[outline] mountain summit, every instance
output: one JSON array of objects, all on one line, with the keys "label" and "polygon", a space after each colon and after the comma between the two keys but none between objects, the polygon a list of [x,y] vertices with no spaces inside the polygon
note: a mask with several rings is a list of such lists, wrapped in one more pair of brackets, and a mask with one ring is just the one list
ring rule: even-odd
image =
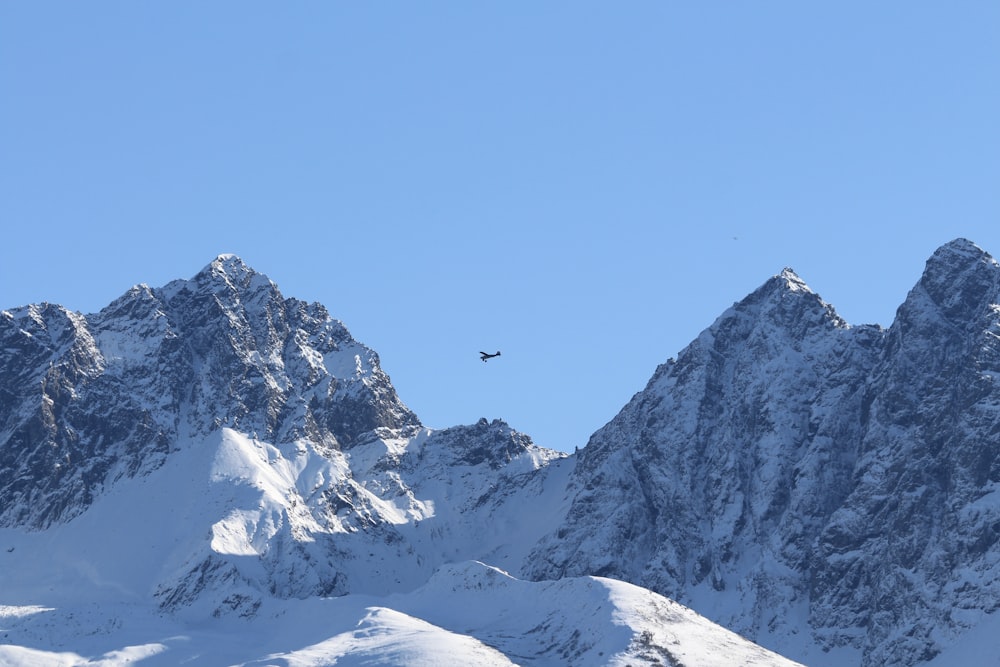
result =
[{"label": "mountain summit", "polygon": [[410,433],[421,427],[417,418],[398,398],[373,351],[358,343],[322,306],[284,298],[273,281],[249,268],[235,255],[221,255],[192,279],[175,281],[157,290],[138,284],[99,313],[85,316],[49,304],[5,311],[0,319],[0,388],[0,431],[8,435],[0,453],[0,468],[10,473],[0,485],[0,525],[29,525],[38,528],[79,515],[103,489],[119,479],[152,472],[183,439],[229,427],[271,441],[290,441],[303,436],[326,448],[341,449],[374,437],[383,429]]},{"label": "mountain summit", "polygon": [[76,663],[127,664],[143,659],[210,664],[321,663],[365,656],[395,664],[439,663],[443,659],[482,665],[791,665],[789,661],[735,636],[667,598],[673,599],[761,645],[816,667],[943,667],[976,663],[1000,617],[1000,264],[972,242],[960,238],[937,249],[888,328],[849,325],[789,268],[728,309],[680,353],[657,368],[646,385],[572,457],[543,448],[501,420],[428,430],[397,396],[377,357],[321,306],[283,297],[275,284],[233,255],[221,255],[195,276],[156,288],[138,284],[97,314],[82,315],[48,303],[0,311],[0,612],[5,632],[0,662],[25,666],[72,655]]}]

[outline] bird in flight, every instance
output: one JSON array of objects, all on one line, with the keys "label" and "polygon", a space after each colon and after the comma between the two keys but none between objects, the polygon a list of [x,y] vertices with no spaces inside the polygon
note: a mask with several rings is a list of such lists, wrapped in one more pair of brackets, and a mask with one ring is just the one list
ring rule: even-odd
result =
[{"label": "bird in flight", "polygon": [[497,357],[501,356],[501,352],[497,351],[495,354],[491,354],[484,352],[480,352],[482,362],[486,362],[489,358]]}]

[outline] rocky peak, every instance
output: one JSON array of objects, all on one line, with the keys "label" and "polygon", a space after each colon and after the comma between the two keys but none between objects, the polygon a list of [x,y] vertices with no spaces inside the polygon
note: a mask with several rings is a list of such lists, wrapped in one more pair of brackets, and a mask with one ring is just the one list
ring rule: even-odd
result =
[{"label": "rocky peak", "polygon": [[[640,581],[670,595],[683,597],[699,586],[721,591],[741,585],[741,573],[784,552],[794,568],[802,568],[809,557],[806,549],[839,496],[860,441],[859,422],[855,413],[864,379],[874,360],[870,332],[851,328],[789,268],[784,270],[724,313],[674,360],[660,366],[644,390],[636,395],[610,423],[595,433],[582,453],[573,477],[574,497],[567,524],[537,551],[537,576],[589,571]],[[783,581],[754,599],[748,619],[725,619],[737,625],[772,606],[776,590],[790,592]],[[797,477],[808,470],[822,477],[813,487],[797,486]],[[595,545],[584,536],[600,530],[611,538]]]},{"label": "rocky peak", "polygon": [[246,317],[246,310],[263,307],[270,302],[283,299],[277,285],[265,275],[257,272],[235,255],[220,255],[190,279],[174,281],[156,292],[165,301],[172,303],[176,301],[189,301],[197,304],[201,308],[216,308],[239,317]]},{"label": "rocky peak", "polygon": [[241,258],[234,254],[220,254],[197,274],[192,280],[198,284],[225,284],[232,287],[245,288],[255,278],[262,276],[244,262]]},{"label": "rocky peak", "polygon": [[931,308],[946,319],[964,328],[967,322],[977,320],[988,306],[997,303],[1000,292],[1000,264],[989,254],[970,241],[959,238],[939,248],[927,262],[922,277],[901,308],[905,316],[907,310]]},{"label": "rocky peak", "polygon": [[202,272],[210,271],[214,273],[221,273],[225,275],[236,276],[257,273],[251,268],[238,256],[232,253],[221,253],[211,262],[204,268]]},{"label": "rocky peak", "polygon": [[435,433],[435,446],[447,451],[454,463],[473,466],[485,464],[494,469],[499,469],[519,456],[535,449],[534,445],[530,437],[515,430],[503,420],[495,419],[491,421],[481,417],[475,424],[452,427]]},{"label": "rocky peak", "polygon": [[862,644],[869,664],[910,664],[932,657],[944,627],[955,633],[965,622],[952,616],[952,609],[972,608],[991,613],[1000,588],[993,577],[980,574],[995,560],[1000,541],[996,503],[982,501],[1000,488],[1000,444],[994,435],[1000,431],[1000,387],[993,378],[1000,365],[1000,346],[997,342],[1000,269],[993,258],[968,240],[958,239],[939,248],[928,261],[924,272],[897,312],[880,357],[868,379],[863,407],[864,434],[849,493],[818,539],[813,598],[815,625],[839,629],[828,634],[835,642],[850,642],[865,627]]},{"label": "rocky peak", "polygon": [[766,325],[776,325],[781,328],[790,330],[793,335],[798,336],[804,333],[805,329],[815,325],[841,327],[847,326],[830,305],[825,302],[790,268],[785,268],[782,272],[774,276],[720,317],[710,329],[718,330],[735,317],[746,323],[751,323],[755,326]]},{"label": "rocky peak", "polygon": [[888,333],[884,362],[878,375],[896,379],[895,384],[912,398],[919,387],[942,386],[938,377],[943,373],[961,373],[964,377],[961,383],[963,392],[977,383],[977,371],[1000,369],[1000,347],[996,335],[1000,328],[1000,264],[986,252],[966,239],[957,239],[938,249],[928,261],[921,277],[897,311],[895,319]]},{"label": "rocky peak", "polygon": [[812,291],[791,267],[785,267],[774,279],[784,283],[787,289],[794,291]]},{"label": "rocky peak", "polygon": [[418,428],[418,418],[402,404],[380,366],[377,353],[354,340],[342,323],[332,318],[323,306],[285,298],[271,280],[246,265],[236,255],[220,255],[190,281],[175,281],[161,291],[170,306],[169,313],[186,340],[195,368],[202,368],[199,385],[205,399],[196,403],[209,406],[216,395],[228,396],[237,409],[212,407],[204,411],[206,420],[211,416],[213,427],[224,423],[278,441],[307,434],[332,446],[346,446],[381,429]]},{"label": "rocky peak", "polygon": [[966,272],[969,268],[979,264],[991,264],[996,266],[996,262],[989,253],[970,240],[963,238],[957,238],[937,248],[926,263],[924,275],[922,279],[926,279],[929,275],[956,276]]},{"label": "rocky peak", "polygon": [[21,522],[40,527],[83,512],[103,486],[121,475],[130,476],[156,468],[184,436],[204,436],[225,426],[278,443],[305,437],[327,449],[347,447],[382,433],[419,428],[418,418],[399,400],[374,351],[354,340],[321,306],[283,297],[275,284],[233,255],[221,255],[193,278],[174,281],[160,289],[138,284],[97,314],[86,317],[49,304],[22,308],[0,317],[0,430],[0,468],[4,473],[0,487],[0,525]]}]

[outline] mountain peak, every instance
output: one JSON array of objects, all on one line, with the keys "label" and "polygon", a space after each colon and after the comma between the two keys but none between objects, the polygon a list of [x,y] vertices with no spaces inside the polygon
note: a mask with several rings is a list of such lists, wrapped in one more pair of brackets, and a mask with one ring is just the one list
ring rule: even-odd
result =
[{"label": "mountain peak", "polygon": [[757,318],[789,324],[801,322],[806,313],[811,313],[806,317],[810,321],[820,321],[830,318],[839,325],[847,325],[836,314],[833,308],[825,302],[790,268],[786,267],[778,274],[773,276],[721,317],[719,321],[728,321],[730,313],[741,312],[747,314],[754,313],[752,320]]},{"label": "mountain peak", "polygon": [[225,253],[219,255],[199,273],[208,273],[218,275],[222,275],[233,278],[240,278],[257,273],[243,261],[239,256],[229,253]]},{"label": "mountain peak", "polygon": [[779,299],[791,292],[800,293],[806,295],[813,295],[813,291],[797,273],[791,267],[785,267],[782,271],[767,280],[746,298],[751,303],[758,303],[765,300]]},{"label": "mountain peak", "polygon": [[918,285],[947,317],[962,317],[995,300],[1000,292],[1000,264],[987,252],[967,239],[958,238],[938,248],[928,260]]},{"label": "mountain peak", "polygon": [[991,255],[970,240],[963,238],[958,238],[939,247],[928,260],[926,264],[923,279],[929,279],[933,281],[948,280],[954,280],[964,273],[975,270],[981,266],[989,270],[988,266],[997,269],[998,263]]},{"label": "mountain peak", "polygon": [[229,293],[240,294],[250,291],[264,290],[266,292],[277,293],[277,286],[265,275],[256,271],[242,260],[238,255],[228,253],[219,255],[206,266],[190,281],[174,281],[182,287],[192,284],[198,290],[206,290],[211,293],[225,292]]},{"label": "mountain peak", "polygon": [[802,291],[811,293],[812,291],[804,281],[796,273],[791,267],[786,267],[774,278],[784,284],[785,288],[794,291]]},{"label": "mountain peak", "polygon": [[975,261],[980,259],[985,256],[989,257],[988,253],[970,240],[965,238],[959,237],[939,247],[934,253],[928,263],[936,261],[939,258],[959,259],[964,258]]}]

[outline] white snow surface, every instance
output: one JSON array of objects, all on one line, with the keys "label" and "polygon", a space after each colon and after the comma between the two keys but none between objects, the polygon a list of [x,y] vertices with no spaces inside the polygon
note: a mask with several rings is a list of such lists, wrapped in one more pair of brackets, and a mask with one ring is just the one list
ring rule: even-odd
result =
[{"label": "white snow surface", "polygon": [[[354,593],[340,597],[280,595],[258,588],[268,583],[269,550],[280,549],[281,534],[300,547],[329,534],[351,537],[349,521],[321,523],[311,504],[315,491],[357,467],[375,466],[384,454],[400,455],[424,445],[429,434],[372,443],[368,449],[335,457],[319,454],[305,441],[277,446],[226,428],[206,438],[187,442],[152,474],[119,481],[77,518],[42,531],[0,528],[0,664],[12,667],[154,665],[502,665],[796,665],[753,644],[675,603],[643,588],[604,578],[578,577],[530,583],[480,561],[442,562],[441,551],[469,549],[468,535],[441,549],[449,535],[412,541],[416,548],[387,572],[378,558],[347,560],[345,576],[373,584],[379,577],[395,579],[377,595]],[[474,467],[454,466],[456,483],[413,481],[412,492],[389,499],[369,490],[371,507],[398,525],[432,534],[435,512],[447,499],[462,505],[464,495],[476,485]],[[191,569],[222,560],[234,575],[212,581],[183,605],[167,608],[161,603],[177,582],[189,582]],[[524,555],[499,537],[505,526],[479,527],[479,545],[511,563]],[[531,470],[537,451],[511,463]],[[425,452],[423,475],[434,471],[434,460]],[[542,528],[526,525],[528,536]]]},{"label": "white snow surface", "polygon": [[753,666],[791,667],[795,664],[716,626],[686,608],[639,587],[611,580],[587,577],[536,583],[521,581],[475,561],[444,568],[426,586],[411,593],[380,598],[360,595],[291,601],[270,599],[253,619],[209,618],[186,622],[158,613],[139,603],[69,604],[59,608],[0,606],[0,663],[12,667],[35,667],[39,665],[282,665],[299,667],[329,665],[398,665],[402,666],[477,665],[651,665],[670,664],[710,667]]}]

